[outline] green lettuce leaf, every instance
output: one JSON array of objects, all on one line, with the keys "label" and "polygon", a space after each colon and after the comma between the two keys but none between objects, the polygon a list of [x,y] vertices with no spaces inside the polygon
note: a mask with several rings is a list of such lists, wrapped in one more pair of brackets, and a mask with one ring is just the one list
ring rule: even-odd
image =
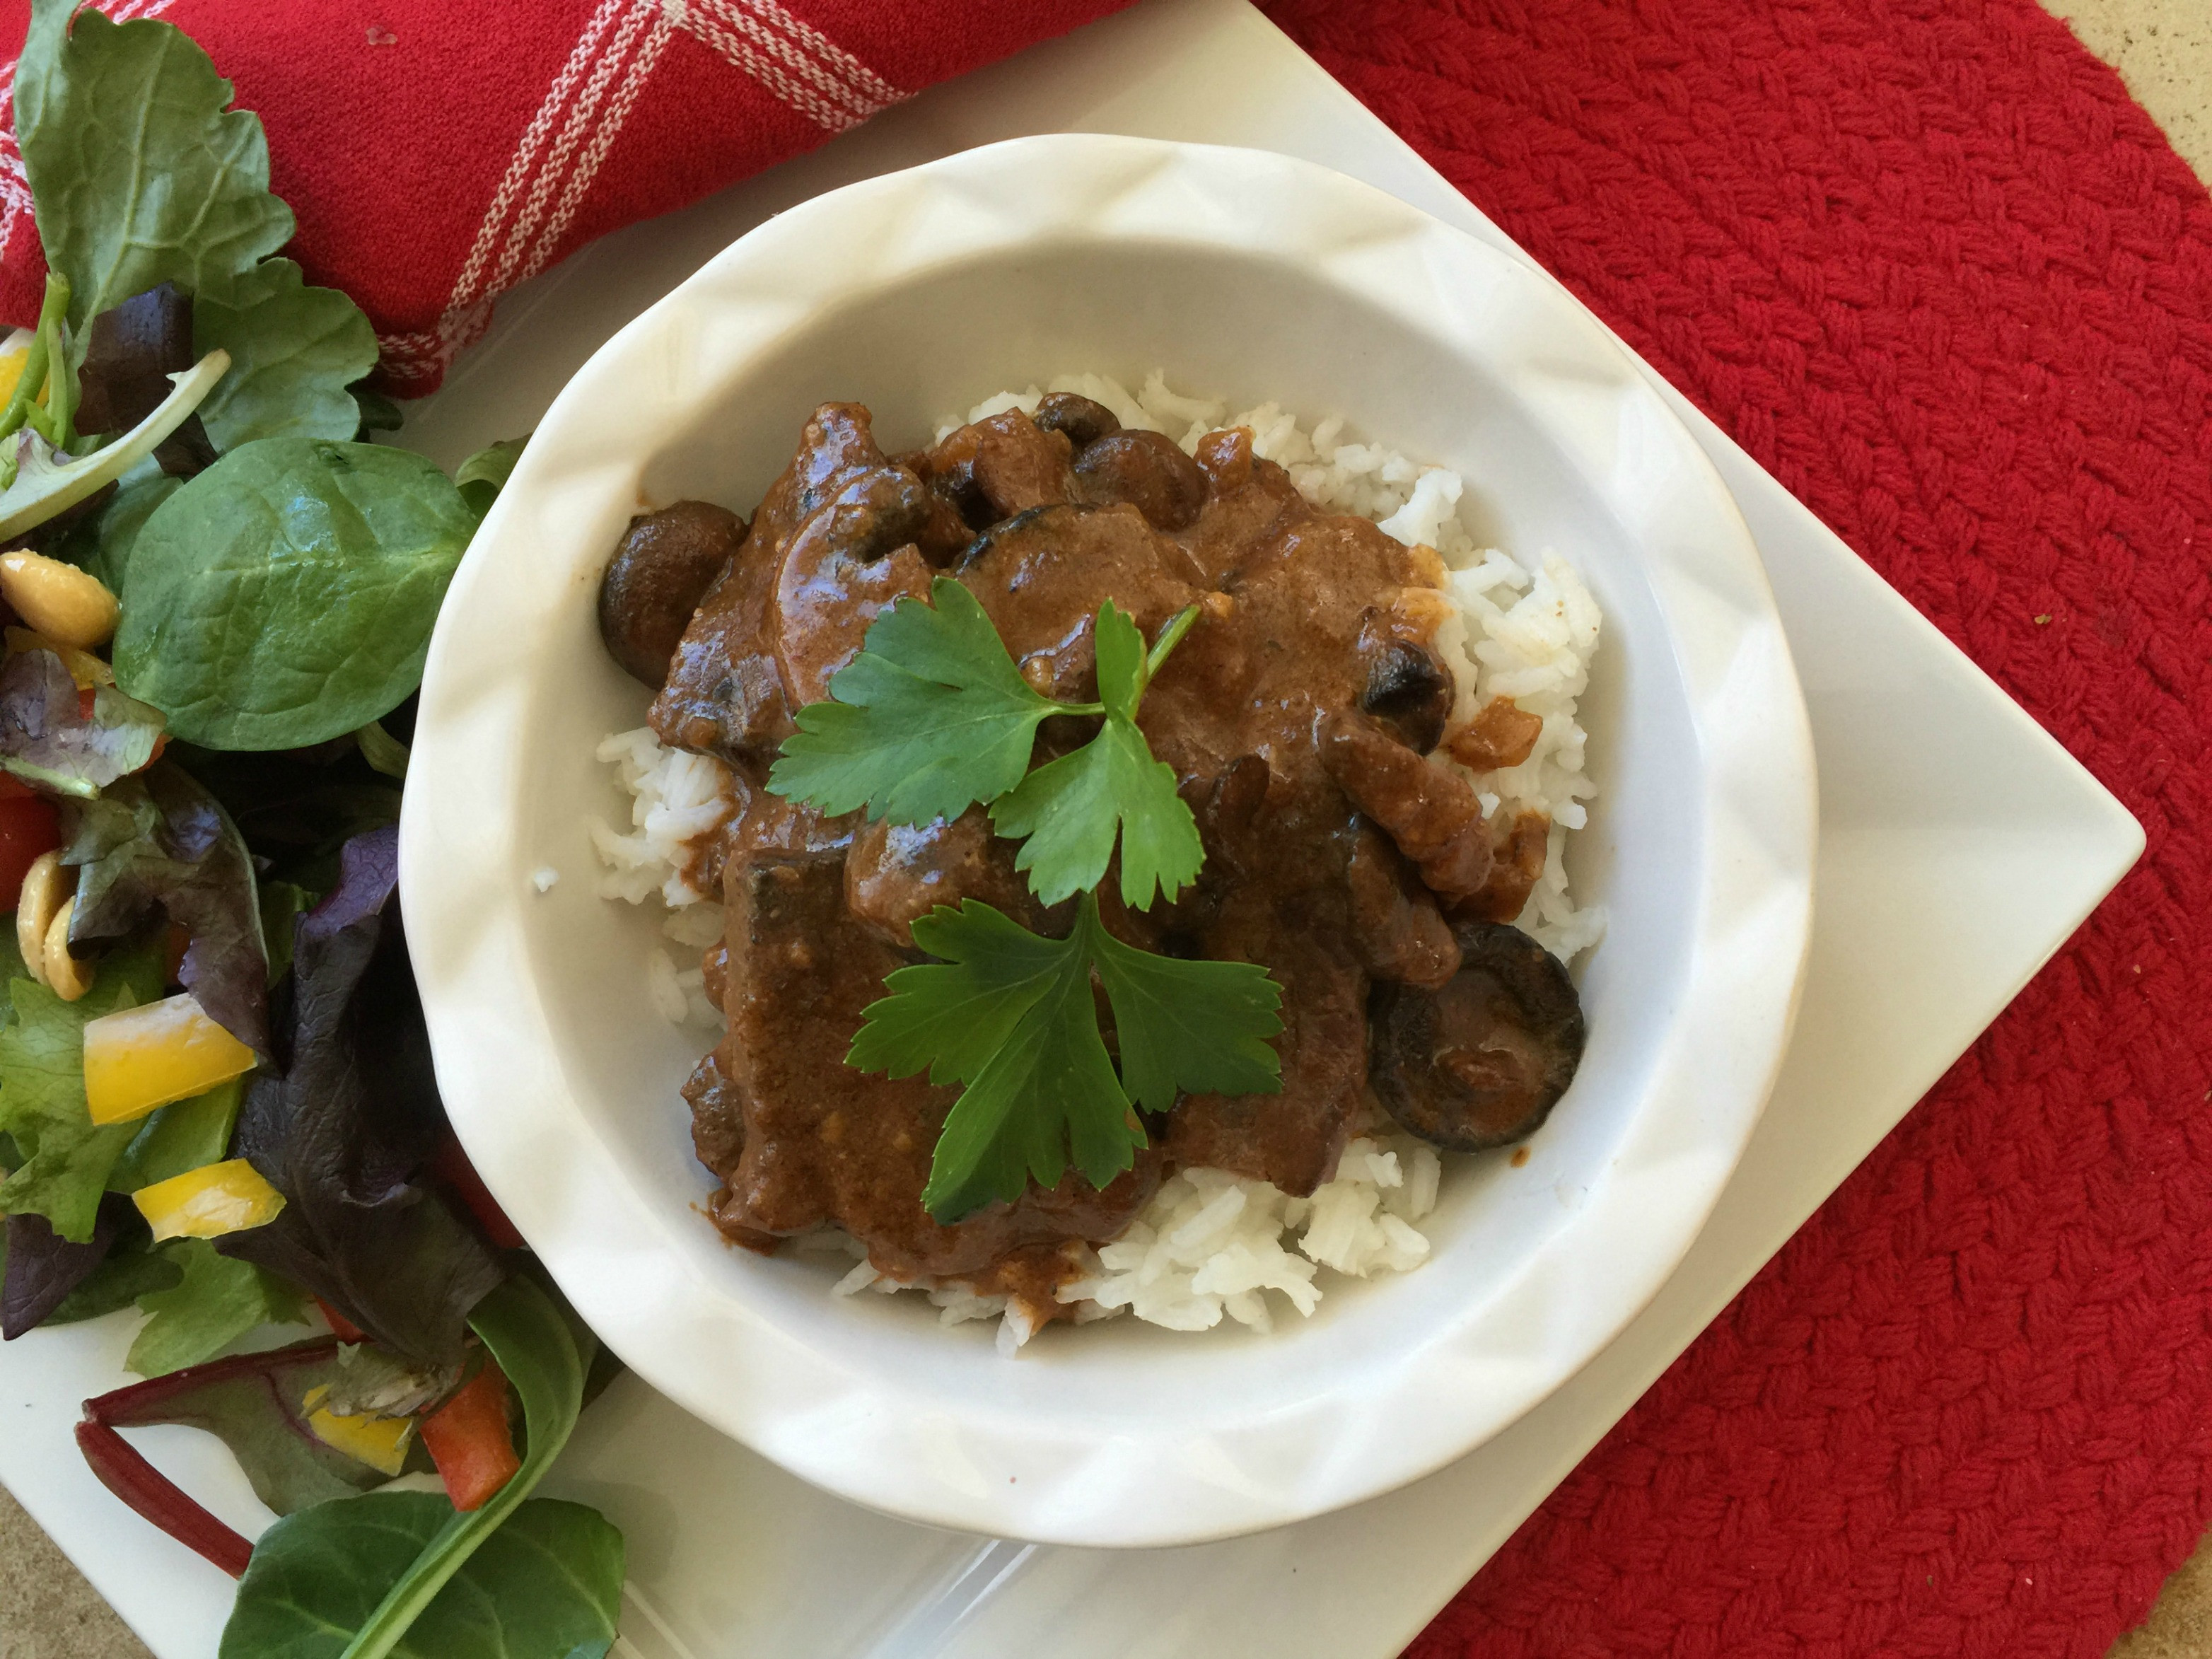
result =
[{"label": "green lettuce leaf", "polygon": [[171,280],[198,299],[230,300],[241,276],[291,239],[295,221],[290,210],[268,191],[269,155],[261,121],[251,112],[229,110],[234,91],[200,49],[173,25],[146,20],[116,24],[88,9],[70,18],[77,0],[36,0],[15,80],[16,131],[48,261],[72,283],[70,317],[81,342],[88,319],[131,295]]},{"label": "green lettuce leaf", "polygon": [[207,1240],[185,1237],[161,1246],[161,1254],[181,1270],[181,1283],[141,1296],[137,1305],[150,1316],[134,1340],[124,1361],[127,1369],[142,1376],[161,1376],[212,1358],[239,1339],[267,1324],[305,1322],[306,1297],[252,1264],[218,1255]]},{"label": "green lettuce leaf", "polygon": [[[417,1615],[410,1629],[381,1650],[399,1659],[600,1659],[611,1647],[619,1615],[624,1553],[622,1534],[595,1510],[566,1501],[536,1498],[520,1505],[505,1526],[490,1536]],[[219,1650],[220,1659],[338,1659],[381,1594],[455,1517],[448,1500],[430,1492],[380,1492],[318,1504],[276,1523],[258,1544]]]},{"label": "green lettuce leaf", "polygon": [[243,1079],[232,1079],[202,1094],[161,1107],[143,1121],[110,1173],[108,1189],[126,1194],[224,1159],[243,1097]]},{"label": "green lettuce leaf", "polygon": [[361,409],[349,386],[374,368],[379,353],[374,330],[361,308],[339,290],[304,284],[300,267],[289,258],[270,258],[242,276],[228,298],[204,295],[194,300],[193,326],[195,350],[225,349],[231,355],[231,368],[198,409],[203,424],[218,450],[227,453],[257,439],[283,435],[345,441],[353,439],[361,424]]},{"label": "green lettuce leaf", "polygon": [[41,1214],[64,1238],[78,1243],[90,1240],[99,1203],[116,1161],[137,1132],[137,1125],[94,1126],[88,1116],[82,1072],[82,1030],[91,1018],[156,999],[163,993],[163,962],[159,949],[143,945],[115,951],[101,962],[90,992],[72,1003],[27,979],[16,979],[9,988],[15,1019],[0,1032],[0,1132],[10,1136],[24,1162],[0,1184],[0,1212]]},{"label": "green lettuce leaf", "polygon": [[149,1293],[173,1287],[182,1280],[181,1269],[152,1245],[149,1230],[141,1219],[123,1231],[100,1264],[41,1323],[41,1328],[100,1317],[130,1306]]},{"label": "green lettuce leaf", "polygon": [[477,521],[451,481],[424,457],[380,446],[273,437],[228,453],[158,506],[140,532],[130,562],[113,654],[118,679],[132,695],[164,711],[173,733],[186,741],[227,750],[301,748],[353,732],[391,710],[418,684],[437,608]]},{"label": "green lettuce leaf", "polygon": [[454,475],[455,483],[471,509],[480,516],[487,513],[501,490],[504,487],[527,441],[527,436],[493,443],[465,459]]}]

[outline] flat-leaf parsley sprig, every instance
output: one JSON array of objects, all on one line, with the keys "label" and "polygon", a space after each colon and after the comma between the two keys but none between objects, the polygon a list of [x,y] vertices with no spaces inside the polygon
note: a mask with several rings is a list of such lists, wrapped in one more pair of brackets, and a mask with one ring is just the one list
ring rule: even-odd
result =
[{"label": "flat-leaf parsley sprig", "polygon": [[[1131,1105],[1165,1113],[1181,1091],[1248,1093],[1279,1091],[1279,1060],[1264,1039],[1280,1031],[1279,988],[1254,963],[1168,958],[1123,943],[1103,928],[1095,891],[1083,895],[1073,931],[1062,940],[1043,939],[979,900],[939,908],[912,924],[917,945],[941,961],[896,969],[884,981],[890,995],[870,1006],[847,1063],[901,1078],[927,1069],[932,1083],[966,1085],[940,1133],[923,1202],[935,1218],[949,1223],[996,1200],[1018,1198],[1031,1177],[1046,1188],[1058,1184],[1069,1162],[1099,1188],[1131,1165],[1147,1138]],[[1119,1077],[1098,1029],[1092,982],[1094,971],[1113,1009],[1121,1059]]]},{"label": "flat-leaf parsley sprig", "polygon": [[[1257,963],[1170,958],[1122,942],[1103,927],[1097,891],[1120,842],[1121,899],[1139,910],[1195,880],[1205,851],[1171,768],[1154,757],[1135,718],[1144,691],[1199,615],[1194,605],[1173,618],[1148,648],[1133,618],[1108,600],[1093,629],[1100,701],[1082,705],[1044,698],[1026,683],[978,601],[960,582],[937,577],[928,605],[903,599],[868,629],[862,652],[830,683],[833,700],[804,707],[770,775],[769,789],[836,814],[866,806],[871,818],[919,825],[985,804],[998,834],[1025,842],[1016,862],[1043,902],[1083,895],[1067,937],[1045,939],[980,900],[939,908],[912,924],[915,945],[939,960],[892,971],[846,1056],[857,1069],[964,1085],[938,1139],[922,1201],[935,1219],[950,1224],[993,1202],[1018,1199],[1031,1179],[1050,1188],[1072,1164],[1095,1187],[1105,1187],[1148,1141],[1136,1108],[1165,1114],[1182,1093],[1279,1093],[1280,988]],[[1101,729],[1086,744],[1030,771],[1037,726],[1054,714],[1101,716]],[[1119,1069],[1100,1029],[1094,981],[1112,1009]]]},{"label": "flat-leaf parsley sprig", "polygon": [[[1099,611],[1094,632],[1101,701],[1073,704],[1044,697],[1027,684],[978,600],[955,579],[934,580],[929,605],[905,598],[869,627],[861,653],[830,680],[831,700],[803,707],[770,774],[769,790],[838,815],[866,805],[870,818],[915,825],[957,817],[972,804],[988,804],[996,831],[1010,838],[1030,837],[1016,862],[1042,901],[1053,904],[1102,880],[1119,836],[1124,844],[1120,889],[1126,904],[1147,908],[1158,889],[1171,898],[1195,877],[1205,855],[1191,811],[1176,793],[1173,769],[1153,758],[1134,717],[1144,690],[1197,616],[1194,605],[1170,621],[1148,653],[1134,622],[1109,600]],[[1104,716],[1100,732],[1083,747],[1030,774],[1036,727],[1052,715]]]}]

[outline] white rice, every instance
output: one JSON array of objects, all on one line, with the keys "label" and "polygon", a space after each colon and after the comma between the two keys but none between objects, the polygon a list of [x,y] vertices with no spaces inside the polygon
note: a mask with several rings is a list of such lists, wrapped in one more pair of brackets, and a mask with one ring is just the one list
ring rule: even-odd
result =
[{"label": "white rice", "polygon": [[[1124,426],[1164,431],[1189,453],[1211,431],[1249,428],[1256,454],[1281,465],[1316,508],[1370,518],[1404,544],[1431,546],[1445,562],[1450,611],[1435,639],[1456,678],[1455,725],[1500,696],[1544,721],[1532,752],[1521,766],[1468,775],[1490,820],[1534,810],[1551,818],[1546,867],[1516,924],[1568,963],[1603,935],[1603,908],[1574,903],[1563,860],[1570,835],[1585,826],[1591,796],[1577,708],[1601,625],[1597,605],[1572,566],[1547,549],[1534,564],[1476,543],[1458,515],[1465,483],[1456,471],[1419,465],[1380,445],[1346,441],[1340,416],[1305,428],[1273,402],[1231,416],[1226,403],[1176,395],[1156,369],[1136,395],[1109,378],[1086,374],[994,396],[938,428],[938,435],[1015,407],[1033,413],[1046,392],[1079,393],[1110,409]],[[1271,1330],[1278,1308],[1310,1316],[1324,1293],[1323,1272],[1358,1278],[1419,1267],[1431,1249],[1418,1224],[1434,1209],[1443,1165],[1434,1148],[1395,1131],[1352,1140],[1333,1179],[1300,1200],[1267,1183],[1206,1168],[1176,1171],[1121,1237],[1094,1251],[1070,1247],[1079,1275],[1058,1292],[1078,1323],[1126,1314],[1176,1331],[1207,1330],[1227,1320],[1258,1332]],[[591,836],[607,869],[599,890],[635,904],[657,896],[670,912],[663,932],[696,951],[721,935],[721,908],[692,889],[685,875],[690,842],[720,826],[733,811],[730,776],[719,762],[662,748],[647,728],[609,736],[597,750],[632,801],[632,833],[594,823]],[[1012,1354],[1036,1331],[1044,1311],[959,1284],[899,1282],[877,1272],[857,1240],[829,1227],[793,1243],[854,1262],[835,1292],[923,1291],[948,1325],[998,1317],[1000,1349]],[[677,1023],[719,1021],[693,970],[657,948],[647,964],[655,1006]]]}]

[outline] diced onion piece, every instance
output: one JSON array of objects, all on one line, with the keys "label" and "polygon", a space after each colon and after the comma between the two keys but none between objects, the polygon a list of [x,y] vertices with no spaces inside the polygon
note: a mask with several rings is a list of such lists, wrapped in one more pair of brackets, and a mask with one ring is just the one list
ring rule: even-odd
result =
[{"label": "diced onion piece", "polygon": [[135,1191],[132,1200],[148,1222],[155,1243],[182,1237],[212,1238],[265,1224],[283,1210],[285,1200],[246,1159],[232,1159],[201,1167]]},{"label": "diced onion piece", "polygon": [[326,1384],[310,1390],[302,1401],[312,1431],[327,1445],[387,1475],[398,1476],[403,1470],[413,1425],[410,1419],[336,1414],[317,1404],[331,1391]]},{"label": "diced onion piece", "polygon": [[192,995],[185,992],[157,1002],[120,1011],[89,1020],[83,1030],[83,1066],[88,1109],[93,1122],[104,1125],[131,1121],[171,1102],[193,1096],[252,1069],[257,1061],[253,1051],[207,1015]]}]

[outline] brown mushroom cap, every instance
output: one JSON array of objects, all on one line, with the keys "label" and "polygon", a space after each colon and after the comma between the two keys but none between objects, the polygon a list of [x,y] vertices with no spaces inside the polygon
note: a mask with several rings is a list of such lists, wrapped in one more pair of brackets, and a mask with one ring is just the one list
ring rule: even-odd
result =
[{"label": "brown mushroom cap", "polygon": [[1463,956],[1460,972],[1437,990],[1389,982],[1377,985],[1370,1000],[1370,1080],[1386,1110],[1406,1130],[1448,1151],[1476,1151],[1504,1146],[1534,1133],[1571,1082],[1582,1056],[1587,1034],[1577,994],[1564,965],[1522,931],[1504,923],[1468,922],[1454,929]]},{"label": "brown mushroom cap", "polygon": [[729,565],[746,532],[745,522],[726,509],[705,501],[684,501],[632,520],[602,579],[598,613],[603,640],[617,662],[633,677],[656,690],[664,685],[675,650],[706,592]]}]

